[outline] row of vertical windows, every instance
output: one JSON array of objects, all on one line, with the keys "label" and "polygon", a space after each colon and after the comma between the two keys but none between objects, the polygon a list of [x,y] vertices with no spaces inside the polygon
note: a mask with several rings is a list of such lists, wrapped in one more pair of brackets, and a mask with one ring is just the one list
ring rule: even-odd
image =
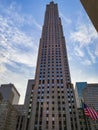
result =
[{"label": "row of vertical windows", "polygon": [[[64,101],[60,102],[62,101],[58,101],[58,105],[62,105],[60,104],[65,105],[65,102]],[[50,103],[53,105],[55,105],[55,102],[53,101]],[[48,106],[50,102],[49,101],[45,102],[47,103]],[[43,102],[41,102],[41,105],[43,105]]]},{"label": "row of vertical windows", "polygon": [[[42,96],[38,96],[37,99],[44,99],[44,96],[40,95]],[[64,96],[59,96],[56,98],[61,99],[59,98],[64,99]],[[49,99],[49,96],[47,94],[47,99]],[[53,98],[54,100],[54,96],[50,96]]]},{"label": "row of vertical windows", "polygon": [[[54,89],[54,87],[57,87],[59,91],[61,87],[63,90],[64,87],[62,83],[61,85],[55,86],[53,85],[50,87]],[[38,88],[41,89],[41,88],[44,89],[44,84],[40,85],[40,83]],[[47,89],[49,89],[50,86],[47,85]]]},{"label": "row of vertical windows", "polygon": [[[59,84],[59,83],[63,84],[63,79],[57,79],[57,83]],[[40,83],[45,84],[45,80],[39,80],[39,84],[42,84]],[[49,78],[47,81],[48,85],[50,82]],[[51,82],[54,83],[54,79],[52,79]]]},{"label": "row of vertical windows", "polygon": [[[53,75],[55,73],[53,69],[50,73],[50,71],[49,69],[47,72],[48,74],[52,73]],[[57,68],[56,73],[58,73],[62,74],[62,70],[60,69],[59,71]],[[46,74],[46,71],[40,71],[40,75],[45,74]]]},{"label": "row of vertical windows", "polygon": [[46,44],[42,46],[42,48],[46,48],[49,47],[47,48],[52,47],[59,47],[61,46],[57,44],[53,45],[46,45]]}]

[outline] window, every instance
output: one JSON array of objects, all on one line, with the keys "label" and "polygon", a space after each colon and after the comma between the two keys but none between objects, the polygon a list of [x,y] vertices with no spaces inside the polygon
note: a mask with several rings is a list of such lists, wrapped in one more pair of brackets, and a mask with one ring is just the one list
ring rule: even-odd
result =
[{"label": "window", "polygon": [[59,112],[61,109],[61,107],[58,107]]},{"label": "window", "polygon": [[54,104],[54,101],[52,101],[52,104]]},{"label": "window", "polygon": [[61,114],[59,114],[59,117],[61,117]]},{"label": "window", "polygon": [[48,125],[48,121],[46,121],[47,126]]},{"label": "window", "polygon": [[49,83],[49,78],[47,81],[48,85]]},{"label": "window", "polygon": [[54,79],[52,79],[52,83],[54,83]]},{"label": "window", "polygon": [[49,117],[49,114],[46,114],[46,117]]},{"label": "window", "polygon": [[65,111],[65,107],[63,107],[63,111]]},{"label": "window", "polygon": [[61,79],[61,84],[63,84],[63,79]]},{"label": "window", "polygon": [[63,114],[63,117],[66,117],[66,114]]},{"label": "window", "polygon": [[47,96],[47,99],[49,99],[49,96]]},{"label": "window", "polygon": [[52,107],[52,110],[54,110],[54,107]]},{"label": "window", "polygon": [[40,121],[39,123],[41,126],[42,122],[42,121]]},{"label": "window", "polygon": [[57,79],[57,83],[59,83],[59,79]]},{"label": "window", "polygon": [[54,93],[54,91],[51,92]]},{"label": "window", "polygon": [[52,88],[54,88],[54,85],[52,85]]},{"label": "window", "polygon": [[52,118],[53,117],[56,115],[52,114]]},{"label": "window", "polygon": [[49,93],[49,91],[46,92]]},{"label": "window", "polygon": [[43,85],[45,82],[45,80],[43,80],[42,83]]},{"label": "window", "polygon": [[41,80],[39,80],[39,84],[41,84]]},{"label": "window", "polygon": [[58,99],[60,99],[60,96],[58,96]]}]

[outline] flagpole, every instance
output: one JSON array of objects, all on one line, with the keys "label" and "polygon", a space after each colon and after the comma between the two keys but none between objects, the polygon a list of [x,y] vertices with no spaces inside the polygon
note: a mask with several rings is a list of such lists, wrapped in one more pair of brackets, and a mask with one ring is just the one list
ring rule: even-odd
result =
[{"label": "flagpole", "polygon": [[[97,128],[98,124],[97,126],[97,121],[98,119],[94,121],[95,127],[96,130],[98,130]],[[91,107],[95,110],[96,110],[93,104],[92,105]]]},{"label": "flagpole", "polygon": [[84,120],[85,121],[86,129],[89,130],[88,128],[87,121],[87,117],[85,115],[83,107],[83,102],[81,98],[82,107]]}]

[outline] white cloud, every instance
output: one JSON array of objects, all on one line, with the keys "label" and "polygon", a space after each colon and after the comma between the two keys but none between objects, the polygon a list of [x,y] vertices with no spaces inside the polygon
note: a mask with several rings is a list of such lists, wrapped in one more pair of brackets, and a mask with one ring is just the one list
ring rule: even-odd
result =
[{"label": "white cloud", "polygon": [[83,65],[87,65],[87,66],[92,64],[90,60],[88,59],[84,59],[82,62]]},{"label": "white cloud", "polygon": [[20,5],[18,3],[18,6],[15,2],[11,2],[13,3],[10,3],[10,5],[6,7],[1,3],[0,4],[1,10],[3,11],[0,11],[4,13],[2,14],[6,17],[6,21],[11,25],[13,25],[13,24],[17,27],[21,27],[25,25],[26,24],[31,26],[34,25],[40,30],[41,30],[41,26],[36,20],[33,16],[25,13],[22,13],[21,9],[22,10]]},{"label": "white cloud", "polygon": [[[9,83],[9,82],[14,83],[19,92],[20,92],[21,96],[20,102],[22,103],[24,98],[25,90],[27,84],[27,80],[34,77],[35,68],[37,56],[38,46],[38,42],[37,44],[38,39],[36,39],[36,42],[32,36],[33,32],[31,25],[32,25],[38,29],[41,30],[41,28],[39,24],[32,18],[32,16],[27,17],[27,15],[25,14],[19,13],[20,9],[20,8],[18,9],[16,4],[12,4],[10,7],[6,8],[2,5],[2,9],[4,13],[3,15],[1,12],[0,17],[0,84]],[[30,32],[28,32],[23,30],[25,27],[25,24],[27,24],[26,26],[31,27],[31,28]],[[27,18],[32,20],[31,21],[27,20]]]},{"label": "white cloud", "polygon": [[[8,19],[0,15],[0,39],[1,47],[2,47],[0,52],[1,62],[8,62],[9,59],[17,62],[23,63],[29,66],[35,66],[36,61],[37,47],[35,43],[37,43],[33,40],[32,36],[28,36],[25,32],[21,31],[20,28],[16,27],[16,26],[12,20],[12,23],[14,24],[10,25]],[[33,59],[32,61],[30,60]],[[10,20],[11,22],[11,19]]]},{"label": "white cloud", "polygon": [[87,25],[83,23],[79,24],[77,24],[76,29],[76,30],[70,33],[70,37],[72,41],[80,44],[80,46],[86,46],[92,43],[93,40],[98,39],[98,35],[96,31],[93,27],[92,25],[88,24]]},{"label": "white cloud", "polygon": [[96,57],[93,51],[88,48],[87,49],[88,53],[92,62],[92,63],[96,63]]},{"label": "white cloud", "polygon": [[2,73],[6,71],[6,67],[2,64],[0,64],[0,73]]},{"label": "white cloud", "polygon": [[84,53],[82,49],[83,48],[78,47],[80,46],[75,46],[74,51],[76,56],[83,57],[84,57]]},{"label": "white cloud", "polygon": [[66,24],[67,25],[72,23],[71,19],[67,17],[62,13],[60,11],[60,16],[64,21]]},{"label": "white cloud", "polygon": [[[97,51],[98,53],[97,49],[98,51],[97,47],[98,39],[98,34],[93,26],[90,22],[85,20],[83,14],[79,13],[78,12],[77,21],[73,23],[75,23],[73,28],[71,28],[69,36],[69,41],[71,46],[70,48],[74,50],[72,57],[76,57],[77,56],[76,62],[77,61],[79,61],[81,64],[86,66],[95,64],[96,62],[97,64]],[[81,69],[81,66],[80,67]]]},{"label": "white cloud", "polygon": [[42,25],[38,24],[36,20],[34,18],[32,21],[34,25],[35,23],[36,27],[38,27],[41,31],[42,29]]},{"label": "white cloud", "polygon": [[98,42],[95,49],[95,54],[98,58]]}]

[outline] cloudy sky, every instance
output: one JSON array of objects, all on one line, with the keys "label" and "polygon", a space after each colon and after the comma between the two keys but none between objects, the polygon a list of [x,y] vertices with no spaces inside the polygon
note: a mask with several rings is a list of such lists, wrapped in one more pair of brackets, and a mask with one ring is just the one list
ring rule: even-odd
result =
[{"label": "cloudy sky", "polygon": [[[44,19],[44,16],[46,5],[51,1],[49,0],[0,0],[0,84],[11,83],[15,85],[21,96],[20,101],[20,103],[23,103],[27,84],[28,79],[33,79],[35,74],[35,70],[37,58],[38,51],[39,41],[41,34],[42,27]],[[59,14],[62,20],[62,23],[67,46],[68,56],[70,68],[72,81],[75,85],[75,82],[82,81],[86,81],[89,83],[98,83],[98,34],[93,26],[79,0],[54,0],[55,3],[58,3],[59,10]]]}]

